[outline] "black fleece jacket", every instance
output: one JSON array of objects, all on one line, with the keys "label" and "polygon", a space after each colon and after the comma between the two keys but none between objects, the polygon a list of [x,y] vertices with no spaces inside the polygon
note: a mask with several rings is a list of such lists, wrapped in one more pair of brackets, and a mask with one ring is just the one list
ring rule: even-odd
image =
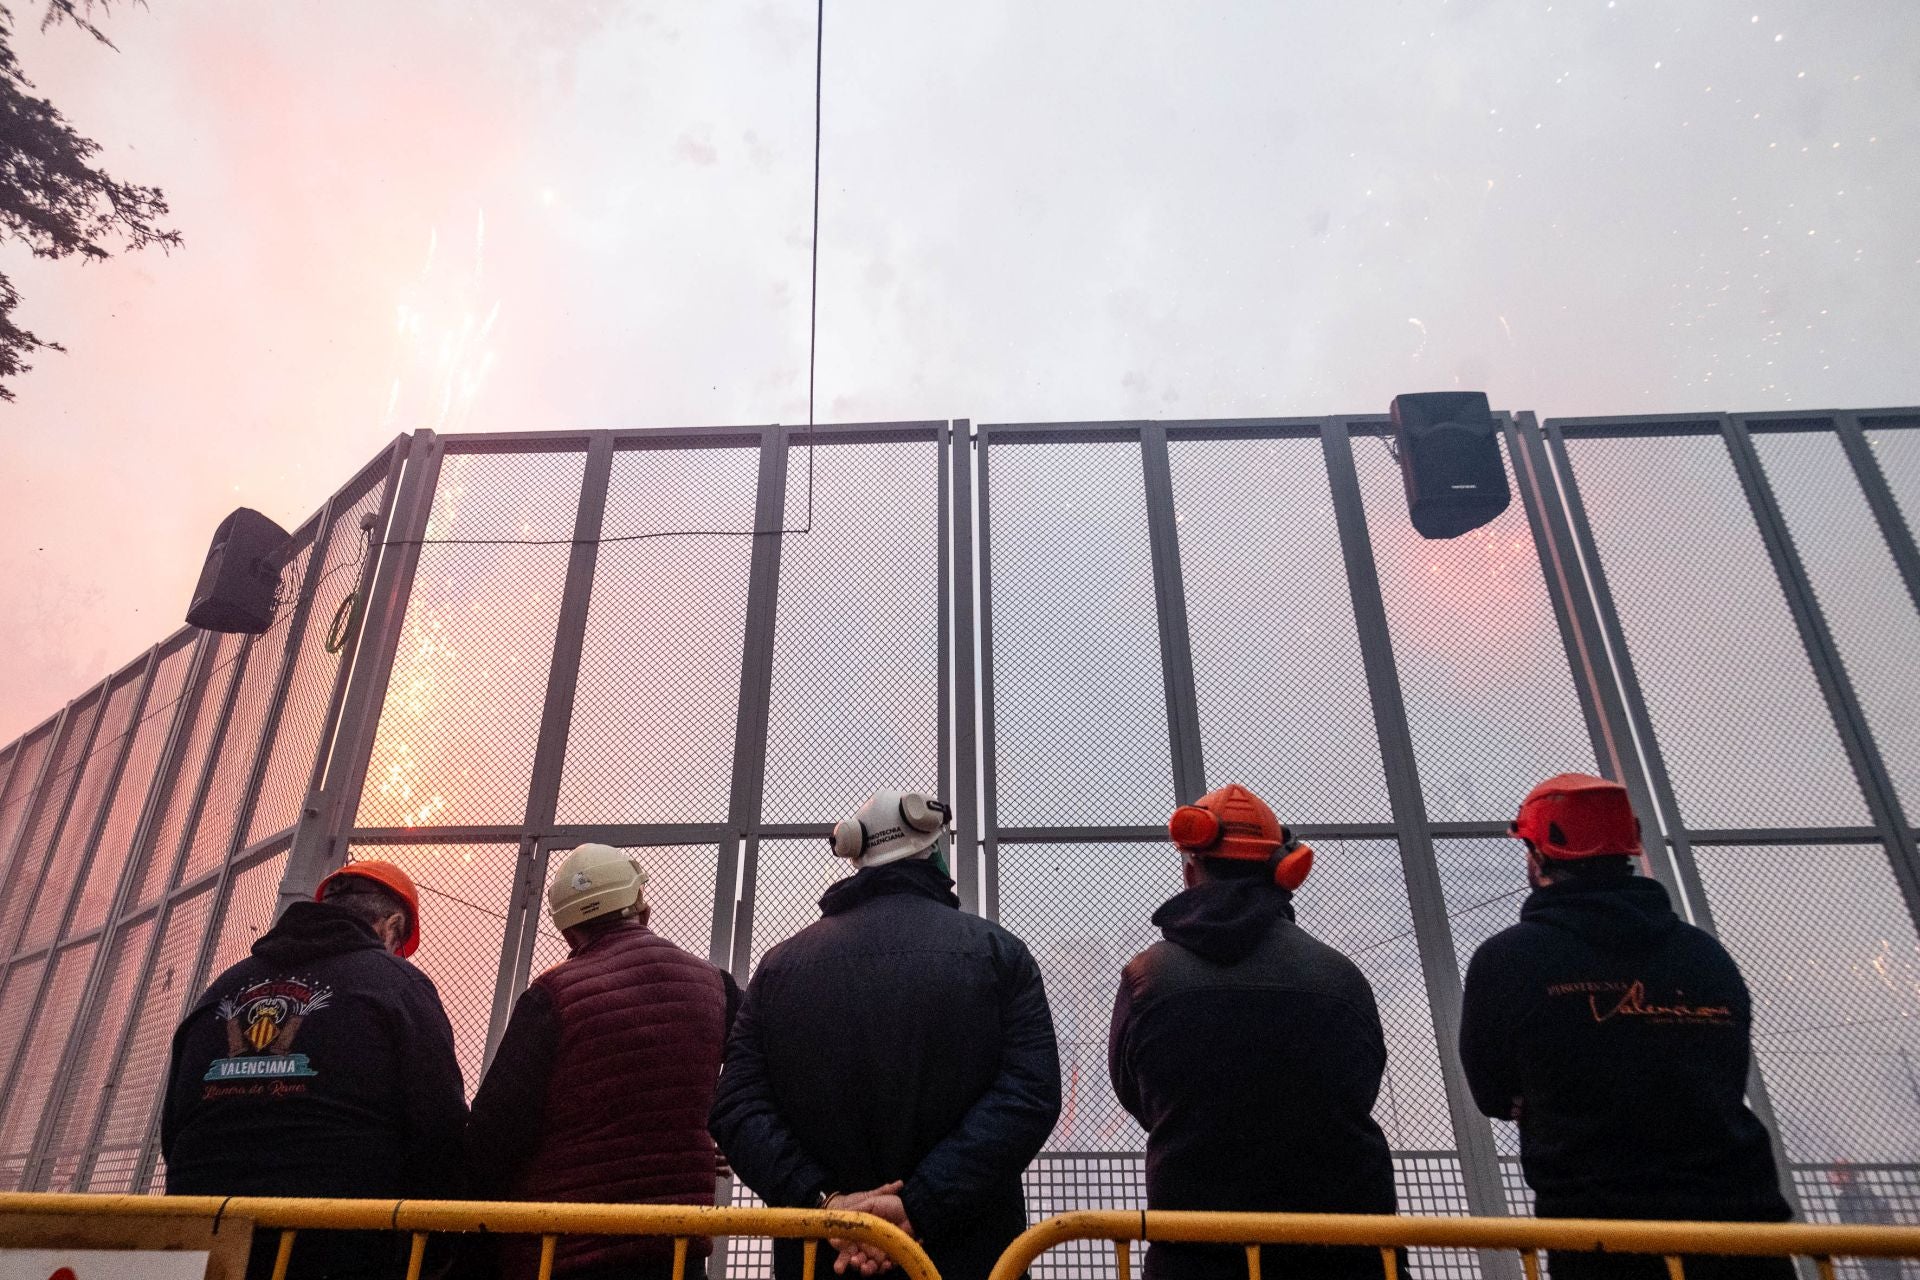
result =
[{"label": "black fleece jacket", "polygon": [[451,1028],[431,980],[414,966],[388,953],[370,928],[335,904],[294,903],[243,960],[217,977],[176,1031],[161,1125],[169,1194],[447,1198],[462,1195],[462,1140],[467,1108]]},{"label": "black fleece jacket", "polygon": [[[1059,1068],[1053,1025],[1038,967],[1023,943],[996,924],[958,910],[950,878],[924,860],[869,868],[831,886],[821,900],[823,918],[771,950],[753,975],[733,1027],[711,1119],[710,1131],[740,1177],[770,1206],[812,1207],[822,1192],[858,1192],[898,1179],[909,1219],[945,1280],[984,1280],[1001,1251],[1027,1225],[1020,1175],[1051,1132],[1060,1108]],[[775,1274],[784,1280],[801,1274],[799,1242],[775,1242]]]},{"label": "black fleece jacket", "polygon": [[1466,974],[1460,1051],[1474,1097],[1486,1115],[1519,1119],[1524,1174],[1536,1193],[1539,1215],[1771,1221],[1787,1218],[1767,1133],[1745,1102],[1750,1052],[1751,1007],[1748,991],[1732,958],[1713,937],[1677,918],[1657,881],[1635,877],[1567,881],[1533,892],[1522,906],[1520,922],[1482,943]]},{"label": "black fleece jacket", "polygon": [[[1147,1131],[1146,1186],[1150,1209],[1395,1213],[1396,1198],[1389,1146],[1371,1114],[1387,1060],[1383,1033],[1372,989],[1352,961],[1296,926],[1289,893],[1263,880],[1205,882],[1170,899],[1152,917],[1165,936],[1125,966],[1116,998],[1109,1041],[1110,1070],[1117,1098]],[[1147,1274],[1155,1280],[1246,1275],[1242,1250],[1156,1244],[1148,1254]],[[1266,1251],[1274,1275],[1380,1275],[1377,1250]]]}]

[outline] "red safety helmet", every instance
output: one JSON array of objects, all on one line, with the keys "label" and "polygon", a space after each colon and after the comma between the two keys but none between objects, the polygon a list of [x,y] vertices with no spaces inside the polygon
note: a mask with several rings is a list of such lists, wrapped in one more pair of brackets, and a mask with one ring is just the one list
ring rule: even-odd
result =
[{"label": "red safety helmet", "polygon": [[329,888],[346,878],[358,878],[372,881],[398,898],[406,908],[407,932],[395,954],[403,958],[412,956],[420,942],[420,913],[418,893],[410,877],[398,866],[387,861],[365,860],[350,862],[324,878],[316,889],[315,901],[324,900]]},{"label": "red safety helmet", "polygon": [[1561,862],[1608,856],[1643,856],[1639,825],[1625,788],[1618,783],[1585,774],[1569,773],[1555,776],[1537,785],[1523,800],[1516,819],[1509,825],[1509,833],[1528,842],[1544,858]]},{"label": "red safety helmet", "polygon": [[1196,804],[1179,806],[1170,818],[1168,828],[1173,842],[1184,852],[1203,857],[1271,863],[1275,883],[1291,892],[1298,889],[1311,870],[1314,850],[1293,838],[1266,803],[1242,785],[1230,784],[1203,796]]}]

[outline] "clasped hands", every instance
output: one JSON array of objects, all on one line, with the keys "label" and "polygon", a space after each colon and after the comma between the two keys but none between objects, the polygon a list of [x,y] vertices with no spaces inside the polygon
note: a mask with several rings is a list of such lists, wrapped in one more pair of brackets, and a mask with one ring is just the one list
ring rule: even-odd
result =
[{"label": "clasped hands", "polygon": [[[899,1194],[904,1184],[900,1181],[893,1181],[864,1192],[835,1194],[823,1207],[832,1210],[868,1213],[890,1222],[911,1236],[915,1234]],[[838,1251],[832,1268],[837,1275],[856,1274],[862,1277],[871,1277],[892,1269],[894,1264],[884,1251],[875,1246],[844,1239],[829,1239],[828,1243]]]}]

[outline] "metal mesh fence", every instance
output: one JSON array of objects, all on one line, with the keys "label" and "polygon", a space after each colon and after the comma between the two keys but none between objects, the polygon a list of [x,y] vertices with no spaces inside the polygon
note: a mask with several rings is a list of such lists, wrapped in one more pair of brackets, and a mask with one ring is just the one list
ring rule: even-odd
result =
[{"label": "metal mesh fence", "polygon": [[137,722],[130,729],[132,741],[106,809],[106,816],[76,900],[69,933],[77,935],[103,924],[124,874],[138,819],[150,793],[190,666],[194,647],[190,640],[177,643],[160,655]]},{"label": "metal mesh fence", "polygon": [[411,961],[433,981],[452,1026],[457,1053],[469,1096],[478,1088],[492,1014],[518,853],[518,846],[499,844],[404,845],[354,848],[353,857],[390,861],[405,870],[418,888],[421,903],[420,944]]},{"label": "metal mesh fence", "polygon": [[97,692],[71,709],[50,772],[40,789],[13,868],[0,891],[0,954],[12,954],[21,935],[31,905],[35,900],[76,784],[83,755],[101,701]]},{"label": "metal mesh fence", "polygon": [[1914,656],[1920,653],[1920,615],[1911,596],[1899,588],[1898,570],[1837,437],[1829,431],[1758,432],[1753,438],[1769,482],[1887,768],[1905,808],[1920,814],[1920,684],[1913,679]]},{"label": "metal mesh fence", "polygon": [[1314,438],[1169,442],[1169,457],[1196,693],[1207,771],[1214,784],[1238,780],[1286,809],[1294,821],[1382,822],[1390,819],[1385,782],[1320,440]]},{"label": "metal mesh fence", "polygon": [[7,972],[4,983],[0,988],[0,1084],[9,1078],[29,1028],[34,1004],[38,997],[48,961],[47,956],[43,954],[28,960],[18,962]]},{"label": "metal mesh fence", "polygon": [[125,1192],[145,1189],[135,1185],[142,1153],[156,1123],[173,1033],[190,1002],[198,996],[196,969],[213,917],[214,893],[211,885],[171,904],[153,960],[140,977],[121,1068],[109,1081],[96,1155],[85,1189],[96,1192]]},{"label": "metal mesh fence", "polygon": [[122,754],[129,725],[145,678],[145,670],[138,668],[122,677],[110,688],[92,743],[81,765],[66,817],[55,840],[41,888],[27,917],[20,944],[21,950],[36,948],[52,940],[60,929],[87,862],[100,813]]},{"label": "metal mesh fence", "polygon": [[254,942],[273,926],[278,890],[287,863],[287,854],[283,851],[268,855],[233,873],[226,892],[214,948],[207,967],[209,983],[249,955]]},{"label": "metal mesh fence", "polygon": [[853,872],[849,863],[830,854],[824,840],[762,840],[750,865],[756,869],[747,890],[753,897],[749,961],[746,975],[735,973],[744,982],[750,977],[768,950],[820,918],[818,901],[829,885]]},{"label": "metal mesh fence", "polygon": [[[298,610],[283,605],[269,630],[253,638],[243,661],[238,687],[192,835],[182,878],[187,881],[222,864],[229,855],[245,809],[252,796],[251,787],[264,736],[281,689],[281,681],[287,657],[288,636]],[[310,541],[296,554],[281,575],[282,594],[296,592],[304,581],[313,548]]]},{"label": "metal mesh fence", "polygon": [[1895,416],[1866,422],[1866,434],[1880,468],[1910,530],[1920,535],[1920,416]]},{"label": "metal mesh fence", "polygon": [[97,939],[72,945],[55,953],[52,971],[35,1018],[23,1046],[15,1077],[0,1108],[0,1190],[19,1189],[27,1160],[69,1036],[73,1032],[82,994],[98,947]]},{"label": "metal mesh fence", "polygon": [[571,540],[584,470],[584,453],[457,454],[444,460],[417,567],[361,799],[358,825],[380,827],[520,822],[524,812],[570,551],[567,545],[472,545],[473,540]]},{"label": "metal mesh fence", "polygon": [[[939,444],[924,442],[833,444],[823,439],[816,448],[812,532],[782,537],[762,816],[768,822],[839,820],[880,786],[938,794],[939,577]],[[785,527],[800,528],[806,514],[807,474],[803,447],[789,449]]]},{"label": "metal mesh fence", "polygon": [[24,825],[41,771],[52,742],[53,733],[51,727],[19,743],[13,770],[0,795],[0,870],[8,876],[5,885],[0,887],[0,902],[10,893],[15,874],[9,863],[16,839]]},{"label": "metal mesh fence", "polygon": [[88,1021],[75,1030],[82,1040],[69,1078],[56,1082],[55,1109],[45,1157],[50,1171],[45,1190],[76,1191],[102,1098],[119,1069],[115,1054],[152,936],[154,916],[148,915],[116,931],[103,978],[104,985],[93,1003]]},{"label": "metal mesh fence", "polygon": [[1795,1161],[1920,1164],[1920,941],[1902,904],[1883,850],[1877,844],[1824,846],[1699,848],[1695,855],[1711,898],[1720,935],[1739,963],[1754,998],[1756,1054],[1764,1073],[1789,1158]]},{"label": "metal mesh fence", "polygon": [[186,734],[167,775],[159,781],[166,787],[150,841],[136,855],[142,859],[140,875],[130,902],[137,907],[153,902],[169,885],[183,837],[233,681],[238,677],[244,636],[213,635],[206,675],[199,681]]},{"label": "metal mesh fence", "polygon": [[1160,823],[1175,803],[1140,446],[1129,441],[1036,444],[992,444],[983,457],[991,546],[991,644],[998,820],[1007,826]]},{"label": "metal mesh fence", "polygon": [[[337,616],[348,596],[358,590],[370,538],[382,536],[382,530],[362,531],[360,518],[377,514],[386,491],[387,471],[379,465],[362,477],[357,493],[350,490],[336,501],[302,634],[295,638],[297,649],[243,845],[247,847],[293,824],[310,782],[332,693],[345,655],[327,652],[329,633],[344,621]],[[291,618],[292,604],[282,609]]]},{"label": "metal mesh fence", "polygon": [[1606,575],[1684,819],[1692,828],[1859,824],[1867,821],[1864,805],[1725,446],[1717,436],[1569,439],[1567,447]]},{"label": "metal mesh fence", "polygon": [[[557,810],[560,822],[718,822],[728,815],[753,537],[671,537],[600,545]],[[607,538],[693,529],[749,531],[754,528],[758,449],[623,450],[613,457],[603,529]]]},{"label": "metal mesh fence", "polygon": [[1446,541],[1423,538],[1410,525],[1401,473],[1380,442],[1360,435],[1352,440],[1374,554],[1428,814],[1437,821],[1504,821],[1536,781],[1559,772],[1595,770],[1593,750],[1510,460],[1506,466],[1514,501],[1502,515],[1483,527]]}]

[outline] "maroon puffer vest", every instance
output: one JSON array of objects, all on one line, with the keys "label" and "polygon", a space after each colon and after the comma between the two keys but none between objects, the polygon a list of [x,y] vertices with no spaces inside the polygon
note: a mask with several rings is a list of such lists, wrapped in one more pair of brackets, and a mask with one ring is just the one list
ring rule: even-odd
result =
[{"label": "maroon puffer vest", "polygon": [[[535,1201],[713,1204],[716,1149],[706,1129],[723,1055],[727,998],[721,971],[633,921],[613,928],[534,981],[552,995],[560,1039],[547,1095],[543,1140],[516,1188],[516,1198]],[[595,1264],[671,1258],[672,1242],[665,1239],[562,1236],[556,1252],[556,1275]],[[532,1266],[511,1266],[508,1274],[537,1272],[537,1238],[520,1238],[531,1243]],[[691,1240],[692,1254],[706,1255],[707,1241]]]}]

